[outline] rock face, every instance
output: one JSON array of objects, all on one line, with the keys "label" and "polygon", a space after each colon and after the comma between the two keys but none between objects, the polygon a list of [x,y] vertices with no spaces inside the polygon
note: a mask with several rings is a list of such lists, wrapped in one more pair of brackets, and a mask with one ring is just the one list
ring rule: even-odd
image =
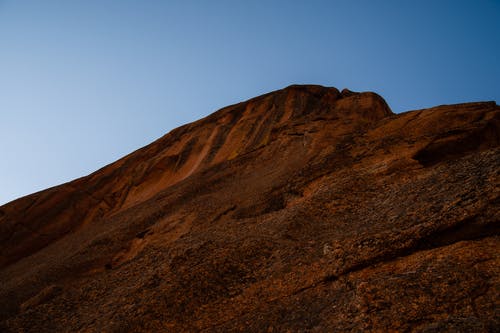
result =
[{"label": "rock face", "polygon": [[86,177],[27,196],[0,207],[0,332],[135,332],[139,331],[190,332],[246,331],[250,332],[419,331],[493,331],[500,327],[499,259],[500,153],[500,107],[493,102],[451,105],[393,115],[380,95],[316,86],[292,86],[220,110],[201,120],[176,129],[155,142]]}]

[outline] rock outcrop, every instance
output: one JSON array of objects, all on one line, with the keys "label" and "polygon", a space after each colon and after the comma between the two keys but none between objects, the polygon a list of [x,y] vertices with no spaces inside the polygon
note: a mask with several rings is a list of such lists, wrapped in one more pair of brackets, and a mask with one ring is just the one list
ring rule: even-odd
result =
[{"label": "rock outcrop", "polygon": [[380,95],[316,86],[292,86],[222,109],[201,120],[176,129],[155,142],[86,177],[24,197],[0,207],[0,329],[9,332],[95,331],[116,332],[128,331],[205,332],[242,331],[256,332],[351,331],[493,331],[500,326],[499,305],[500,107],[493,102],[448,105],[394,115]]}]

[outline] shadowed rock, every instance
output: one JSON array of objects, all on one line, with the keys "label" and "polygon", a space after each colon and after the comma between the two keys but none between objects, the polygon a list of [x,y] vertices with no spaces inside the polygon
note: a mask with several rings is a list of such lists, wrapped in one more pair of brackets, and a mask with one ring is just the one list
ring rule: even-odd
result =
[{"label": "shadowed rock", "polygon": [[0,208],[0,331],[208,331],[403,331],[491,331],[498,327],[499,225],[500,108],[493,102],[458,104],[394,115],[380,95],[311,85],[294,85],[220,110],[196,122],[177,128],[153,143],[85,177],[8,203]]}]

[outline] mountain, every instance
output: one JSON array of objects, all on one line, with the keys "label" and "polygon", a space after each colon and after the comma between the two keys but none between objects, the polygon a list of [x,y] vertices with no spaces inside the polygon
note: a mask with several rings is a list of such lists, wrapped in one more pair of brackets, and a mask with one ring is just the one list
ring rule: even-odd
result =
[{"label": "mountain", "polygon": [[19,199],[0,207],[0,332],[215,332],[238,331],[259,332],[412,331],[423,332],[458,331],[493,331],[500,327],[499,296],[500,108],[495,102],[467,103],[393,114],[384,99],[372,92],[359,93],[313,85],[294,85],[220,110],[200,120],[175,129],[158,140],[85,177]]}]

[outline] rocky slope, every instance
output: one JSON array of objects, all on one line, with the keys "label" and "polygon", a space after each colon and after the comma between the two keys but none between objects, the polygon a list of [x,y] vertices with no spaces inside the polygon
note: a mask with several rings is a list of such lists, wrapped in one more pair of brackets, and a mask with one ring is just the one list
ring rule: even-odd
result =
[{"label": "rocky slope", "polygon": [[493,331],[500,327],[499,302],[500,107],[493,102],[448,105],[394,115],[381,97],[373,93],[357,93],[318,86],[292,86],[220,110],[201,120],[174,130],[155,142],[86,177],[17,200],[0,207],[0,332],[33,332],[244,331],[255,332],[414,331],[421,332],[456,331]]}]

